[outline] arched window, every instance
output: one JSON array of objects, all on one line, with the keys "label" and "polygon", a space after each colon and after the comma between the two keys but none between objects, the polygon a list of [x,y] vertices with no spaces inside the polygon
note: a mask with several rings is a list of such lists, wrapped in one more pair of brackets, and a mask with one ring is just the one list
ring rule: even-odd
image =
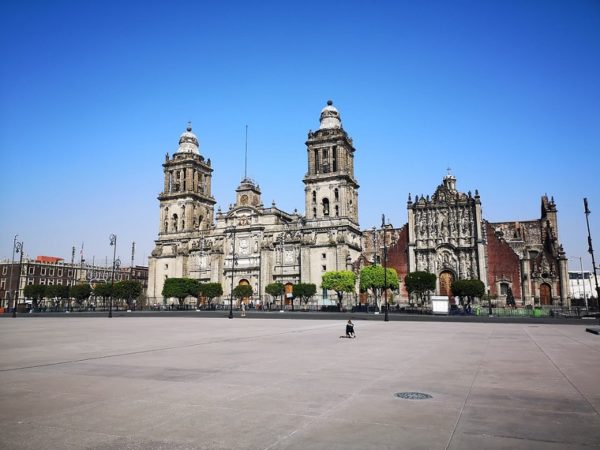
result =
[{"label": "arched window", "polygon": [[324,173],[328,173],[329,171],[328,151],[327,149],[323,149],[322,152],[322,161],[323,159],[322,168],[322,172]]},{"label": "arched window", "polygon": [[319,154],[318,149],[315,149],[314,152],[314,165],[315,163],[314,171],[315,173],[319,173],[319,166],[320,168],[319,159]]},{"label": "arched window", "polygon": [[334,146],[332,148],[332,171],[335,172],[337,171],[337,148],[338,147]]},{"label": "arched window", "polygon": [[325,216],[329,216],[329,202],[328,198],[323,198],[322,203],[323,211],[323,215]]},{"label": "arched window", "polygon": [[313,218],[316,218],[317,216],[317,209],[315,208],[314,207],[312,211],[313,213]]},{"label": "arched window", "polygon": [[338,188],[335,188],[334,191],[334,195],[335,201],[339,201],[339,192]]},{"label": "arched window", "polygon": [[335,205],[335,217],[339,217],[339,206],[337,205]]},{"label": "arched window", "polygon": [[312,201],[316,203],[316,191],[312,191]]}]

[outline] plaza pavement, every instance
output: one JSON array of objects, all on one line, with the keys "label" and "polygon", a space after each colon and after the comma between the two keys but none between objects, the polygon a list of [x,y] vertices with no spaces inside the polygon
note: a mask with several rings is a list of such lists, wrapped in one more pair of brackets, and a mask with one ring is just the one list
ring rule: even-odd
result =
[{"label": "plaza pavement", "polygon": [[[0,421],[0,449],[473,449],[583,449],[600,448],[600,337],[585,332],[586,324],[483,323],[355,321],[358,339],[341,339],[345,322],[324,320],[227,319],[222,317],[66,317],[0,318]],[[433,396],[424,400],[399,399],[394,393],[419,392]]]}]

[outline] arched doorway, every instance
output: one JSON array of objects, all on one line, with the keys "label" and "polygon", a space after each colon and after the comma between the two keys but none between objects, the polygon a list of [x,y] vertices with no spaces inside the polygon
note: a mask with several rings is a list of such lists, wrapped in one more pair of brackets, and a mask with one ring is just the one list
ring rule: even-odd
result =
[{"label": "arched doorway", "polygon": [[439,290],[441,296],[446,296],[451,297],[452,295],[451,286],[454,281],[454,274],[449,271],[444,271],[440,273],[439,280]]},{"label": "arched doorway", "polygon": [[292,300],[293,294],[293,284],[289,282],[284,285],[285,292],[284,297],[285,295],[285,303],[286,305],[290,305]]},{"label": "arched doorway", "polygon": [[540,305],[552,305],[552,296],[551,287],[548,283],[544,283],[540,285]]},{"label": "arched doorway", "polygon": [[[250,285],[249,281],[246,279],[241,279],[238,285]],[[248,304],[249,298],[247,297],[245,297],[241,299],[241,302],[245,303],[243,304]]]}]

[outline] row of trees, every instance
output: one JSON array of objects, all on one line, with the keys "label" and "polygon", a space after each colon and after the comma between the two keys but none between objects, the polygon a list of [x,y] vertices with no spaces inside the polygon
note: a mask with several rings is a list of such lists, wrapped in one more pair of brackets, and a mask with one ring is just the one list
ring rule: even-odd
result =
[{"label": "row of trees", "polygon": [[131,307],[133,300],[137,299],[142,293],[142,286],[140,282],[133,280],[125,280],[117,282],[113,285],[106,283],[99,283],[93,288],[88,284],[80,284],[71,286],[61,285],[42,285],[36,284],[24,286],[24,297],[32,299],[32,306],[34,310],[39,310],[41,301],[45,299],[62,302],[66,301],[69,308],[71,305],[71,298],[75,301],[79,307],[92,295],[103,298],[105,302],[110,297],[121,299],[127,302],[128,307]]},{"label": "row of trees", "polygon": [[[162,294],[165,298],[177,298],[181,307],[188,296],[198,298],[203,297],[207,299],[210,306],[214,298],[224,295],[221,283],[201,283],[197,280],[186,278],[170,278],[165,281]],[[370,265],[362,268],[359,277],[359,288],[361,292],[371,291],[377,299],[377,306],[381,309],[384,290],[396,290],[400,287],[396,271],[392,268],[385,268],[380,265]],[[351,271],[333,271],[323,274],[321,286],[325,289],[336,291],[338,307],[341,309],[345,293],[355,293],[356,281],[356,274]],[[416,298],[419,304],[425,303],[427,295],[436,288],[437,275],[426,272],[418,271],[407,274],[404,281],[408,293]],[[452,294],[459,297],[462,305],[466,299],[470,305],[475,297],[480,298],[484,295],[484,284],[479,280],[455,280],[451,286]],[[293,311],[294,307],[293,300],[297,298],[306,304],[316,293],[316,285],[311,283],[298,283],[293,285],[290,300]],[[282,305],[286,287],[281,283],[275,282],[265,286],[265,292],[275,298],[279,298]],[[251,285],[241,284],[234,288],[233,296],[238,299],[248,298],[254,294]]]}]

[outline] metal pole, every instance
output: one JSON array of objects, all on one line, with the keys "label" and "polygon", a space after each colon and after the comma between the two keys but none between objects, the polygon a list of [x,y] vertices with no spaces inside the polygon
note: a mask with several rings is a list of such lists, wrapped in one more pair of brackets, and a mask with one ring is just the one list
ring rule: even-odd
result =
[{"label": "metal pole", "polygon": [[[377,266],[377,244],[376,227],[374,226],[372,227],[373,235],[373,253],[374,251],[373,258],[373,264]],[[374,307],[377,308],[377,293],[376,288],[373,289],[374,297]],[[367,305],[367,314],[368,312],[368,303]]]},{"label": "metal pole", "polygon": [[[591,235],[589,223],[589,217],[590,211],[588,205],[587,198],[584,198],[584,205],[585,209],[586,221],[588,233],[588,242],[589,246],[588,251],[590,253],[592,260],[592,265],[594,274],[596,289],[596,295],[597,305],[600,312],[600,290],[597,277],[596,270],[596,265],[595,261]],[[600,319],[600,314],[598,315],[599,319]]]},{"label": "metal pole", "polygon": [[14,299],[12,318],[16,318],[16,314],[17,310],[18,300],[20,285],[21,272],[22,268],[23,248],[23,241],[19,242],[16,242],[15,247],[16,245],[16,252],[20,253],[17,286]]},{"label": "metal pole", "polygon": [[384,247],[383,251],[384,265],[384,288],[385,306],[384,321],[389,321],[388,310],[387,285],[387,250],[386,237],[385,220],[385,216],[386,215],[382,214],[382,223],[383,239]]},{"label": "metal pole", "polygon": [[113,246],[113,258],[111,278],[111,291],[109,307],[109,311],[108,318],[112,318],[112,310],[113,300],[114,292],[113,294],[114,284],[115,263],[116,257],[117,235],[111,233],[110,238],[110,245]]},{"label": "metal pole", "polygon": [[232,253],[231,279],[230,305],[229,315],[228,317],[229,319],[233,319],[233,311],[232,307],[233,301],[234,279],[235,261],[235,226],[232,226],[231,230],[233,238]]},{"label": "metal pole", "polygon": [[14,238],[13,242],[13,246],[11,262],[9,280],[8,296],[6,304],[8,310],[10,310],[10,303],[12,299],[13,295],[12,294],[12,280],[14,261],[14,254],[15,252],[17,239],[18,235],[15,235]]}]

